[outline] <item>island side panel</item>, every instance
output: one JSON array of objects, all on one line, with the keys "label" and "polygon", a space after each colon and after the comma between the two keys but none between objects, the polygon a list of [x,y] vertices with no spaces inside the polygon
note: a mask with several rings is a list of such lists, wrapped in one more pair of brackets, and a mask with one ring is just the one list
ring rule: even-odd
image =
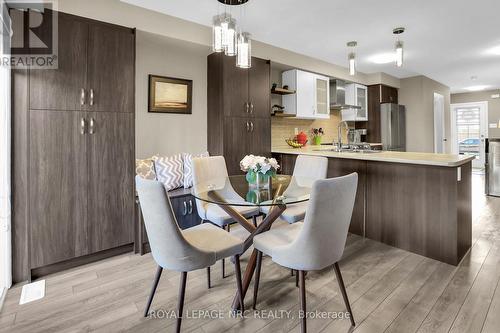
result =
[{"label": "island side panel", "polygon": [[457,232],[458,236],[458,257],[460,261],[472,246],[472,179],[471,181],[472,173],[472,162],[468,162],[461,166],[461,181],[457,183],[458,189],[457,195],[458,223],[458,228]]},{"label": "island side panel", "polygon": [[[457,173],[457,167],[442,167],[379,162],[367,162],[367,207],[366,236],[371,239],[451,264],[457,265],[464,253],[458,252],[459,237],[465,238],[461,241],[465,244],[467,236],[464,231],[460,237],[458,233],[459,220],[458,213],[459,200]],[[466,193],[467,181],[462,179],[460,186],[464,185],[462,200],[467,202]],[[467,224],[471,225],[471,219],[467,220],[465,212],[461,229],[466,230]],[[464,201],[463,206],[468,206]]]}]

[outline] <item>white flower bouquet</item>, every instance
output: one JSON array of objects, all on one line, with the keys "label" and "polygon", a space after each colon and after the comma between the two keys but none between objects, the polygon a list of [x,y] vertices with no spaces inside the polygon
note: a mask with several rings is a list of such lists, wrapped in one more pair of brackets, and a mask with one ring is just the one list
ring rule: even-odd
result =
[{"label": "white flower bouquet", "polygon": [[269,178],[275,176],[277,171],[280,167],[276,159],[272,158],[267,158],[262,156],[246,155],[240,162],[240,166],[241,170],[247,173],[246,177],[247,181],[251,184],[255,184],[264,183],[268,182]]}]

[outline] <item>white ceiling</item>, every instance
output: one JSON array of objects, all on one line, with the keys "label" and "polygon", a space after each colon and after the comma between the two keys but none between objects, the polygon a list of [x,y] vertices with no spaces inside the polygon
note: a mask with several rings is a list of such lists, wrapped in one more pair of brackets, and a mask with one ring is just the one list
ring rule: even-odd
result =
[{"label": "white ceiling", "polygon": [[[495,0],[311,0],[251,0],[244,6],[246,13],[245,28],[256,40],[343,66],[347,65],[347,54],[346,41],[357,40],[358,70],[365,73],[382,72],[401,78],[422,74],[449,86],[453,92],[463,91],[466,87],[483,85],[490,89],[500,88],[500,54],[489,54],[488,50],[500,46],[500,1]],[[218,0],[122,0],[125,2],[205,25],[210,26],[212,17],[218,12]],[[405,63],[401,69],[392,64],[374,64],[369,58],[382,53],[392,52],[395,40],[391,29],[401,26],[407,30],[401,37],[405,46]],[[233,16],[239,17],[240,9],[233,6]],[[472,75],[478,79],[471,80]]]}]

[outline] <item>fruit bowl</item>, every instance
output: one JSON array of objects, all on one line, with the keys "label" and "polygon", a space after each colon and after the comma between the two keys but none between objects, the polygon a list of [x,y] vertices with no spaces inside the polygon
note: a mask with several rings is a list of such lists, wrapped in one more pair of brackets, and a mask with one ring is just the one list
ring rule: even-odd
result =
[{"label": "fruit bowl", "polygon": [[[296,148],[302,148],[305,144],[305,143],[303,144],[296,141],[292,139],[287,139],[285,140],[287,144],[291,147]],[[307,141],[306,142],[307,144]]]}]

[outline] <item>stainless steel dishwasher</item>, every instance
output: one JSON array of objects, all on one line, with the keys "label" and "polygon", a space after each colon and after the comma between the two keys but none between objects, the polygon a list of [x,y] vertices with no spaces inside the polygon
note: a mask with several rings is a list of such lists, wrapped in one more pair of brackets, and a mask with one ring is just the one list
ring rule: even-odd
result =
[{"label": "stainless steel dishwasher", "polygon": [[487,139],[486,146],[486,163],[485,168],[486,172],[485,187],[487,195],[500,196],[500,139]]}]

